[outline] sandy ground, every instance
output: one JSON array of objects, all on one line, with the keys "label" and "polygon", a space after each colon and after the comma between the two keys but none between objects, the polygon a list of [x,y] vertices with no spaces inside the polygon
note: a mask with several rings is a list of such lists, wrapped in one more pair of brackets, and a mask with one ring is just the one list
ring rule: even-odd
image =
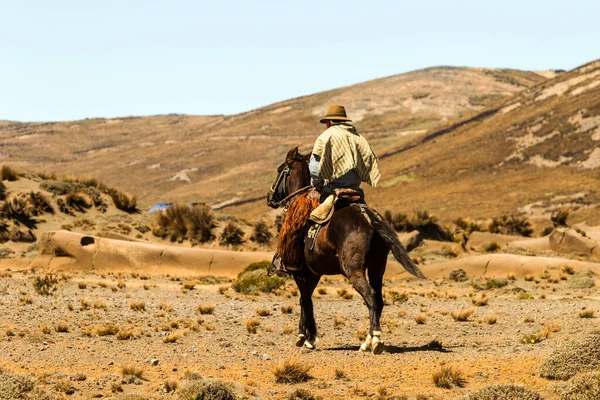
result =
[{"label": "sandy ground", "polygon": [[[295,388],[304,388],[323,398],[347,398],[404,395],[414,398],[418,395],[428,395],[439,400],[457,398],[473,390],[495,383],[517,383],[538,391],[547,399],[559,399],[556,388],[563,384],[542,379],[537,372],[538,365],[562,341],[597,329],[597,320],[580,318],[578,314],[582,309],[596,309],[600,295],[597,289],[569,289],[571,278],[554,282],[536,276],[532,282],[518,278],[505,287],[484,291],[475,291],[471,282],[396,280],[386,280],[385,288],[408,296],[407,302],[392,304],[391,292],[383,314],[386,351],[380,356],[358,352],[357,332],[368,328],[368,313],[359,296],[341,278],[323,278],[315,294],[315,310],[320,336],[315,351],[294,347],[299,316],[298,296],[292,281],[276,294],[245,296],[234,292],[226,282],[183,289],[187,280],[162,276],[66,273],[51,296],[39,296],[32,286],[37,272],[13,271],[0,277],[0,369],[34,377],[40,388],[61,398],[111,398],[117,390],[140,394],[149,399],[179,399],[178,391],[165,393],[166,380],[182,381],[189,371],[231,383],[247,398],[283,398]],[[273,371],[284,360],[295,360],[311,367],[312,380],[296,385],[276,384]],[[467,382],[464,388],[442,389],[433,385],[432,372],[449,365],[459,368]],[[115,335],[98,336],[97,328],[113,324],[121,331],[133,330],[134,338],[120,341]],[[546,327],[555,330],[548,339],[536,344],[522,344],[523,335],[536,333]],[[122,366],[137,366],[143,370],[143,379],[130,383],[123,383]],[[456,322],[450,313],[470,308],[474,311],[467,322]],[[246,321],[251,318],[260,320],[257,334],[247,332]],[[479,299],[484,292],[489,300],[486,306],[473,306],[472,296]],[[343,299],[336,292],[344,287],[355,295],[351,299]],[[212,314],[200,315],[197,306],[215,306]],[[61,393],[67,381],[76,391],[71,395]],[[163,343],[168,334],[181,335],[174,343]],[[534,296],[529,300],[518,300],[521,289]],[[427,344],[435,339],[442,343],[442,348],[428,348]],[[68,332],[58,333],[55,328],[62,322],[68,326]],[[281,306],[294,305],[291,314],[284,313]],[[424,324],[416,324],[416,315],[424,316]],[[266,310],[270,315],[258,317],[257,310]],[[143,310],[132,310],[136,303],[144,305]],[[344,377],[336,379],[336,370],[343,372]],[[494,325],[487,321],[495,316]]]}]

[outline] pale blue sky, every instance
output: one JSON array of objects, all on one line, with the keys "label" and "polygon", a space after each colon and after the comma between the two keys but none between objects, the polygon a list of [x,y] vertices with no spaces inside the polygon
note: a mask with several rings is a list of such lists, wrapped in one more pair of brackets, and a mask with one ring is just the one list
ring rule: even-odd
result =
[{"label": "pale blue sky", "polygon": [[283,0],[274,1],[108,0],[0,0],[0,119],[38,121],[175,113],[196,114],[228,114],[246,111],[281,100],[430,66],[453,65],[531,69],[570,69],[600,57],[600,0],[544,1],[511,0],[497,1],[341,1]]}]

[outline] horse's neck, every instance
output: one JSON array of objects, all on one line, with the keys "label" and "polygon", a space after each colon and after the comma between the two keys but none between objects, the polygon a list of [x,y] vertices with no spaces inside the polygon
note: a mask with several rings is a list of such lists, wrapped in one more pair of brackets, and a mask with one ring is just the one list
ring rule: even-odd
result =
[{"label": "horse's neck", "polygon": [[310,174],[308,169],[308,165],[306,163],[300,162],[300,169],[294,171],[291,177],[289,184],[289,192],[292,193],[300,189],[310,185]]}]

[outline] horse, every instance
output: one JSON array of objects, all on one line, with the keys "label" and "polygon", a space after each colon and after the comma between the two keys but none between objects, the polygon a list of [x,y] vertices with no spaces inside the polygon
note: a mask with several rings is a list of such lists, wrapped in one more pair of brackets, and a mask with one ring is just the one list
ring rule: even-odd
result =
[{"label": "horse", "polygon": [[[394,256],[409,273],[419,278],[426,278],[410,258],[401,244],[393,228],[374,210],[367,207],[346,206],[335,211],[329,222],[320,229],[311,251],[308,242],[304,244],[304,262],[300,270],[291,272],[299,290],[301,311],[298,335],[296,346],[315,349],[317,329],[313,311],[312,295],[322,275],[342,275],[348,279],[354,288],[362,297],[369,311],[370,325],[368,335],[360,347],[360,351],[371,351],[375,354],[381,354],[384,349],[380,321],[384,304],[382,292],[383,277],[390,249]],[[284,206],[311,189],[310,173],[308,167],[309,155],[301,155],[296,147],[288,152],[285,160],[277,169],[278,175],[272,186],[267,198],[268,205],[274,208]]]}]

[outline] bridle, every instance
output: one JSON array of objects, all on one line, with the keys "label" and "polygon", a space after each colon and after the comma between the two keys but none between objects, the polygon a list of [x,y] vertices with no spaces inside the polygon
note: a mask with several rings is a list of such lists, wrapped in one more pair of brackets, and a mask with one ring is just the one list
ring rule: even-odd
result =
[{"label": "bridle", "polygon": [[289,194],[287,194],[289,189],[287,181],[292,172],[291,166],[284,163],[278,168],[279,172],[277,177],[270,189],[267,195],[267,205],[272,208],[276,209],[284,205],[293,197],[312,188],[311,184]]}]

